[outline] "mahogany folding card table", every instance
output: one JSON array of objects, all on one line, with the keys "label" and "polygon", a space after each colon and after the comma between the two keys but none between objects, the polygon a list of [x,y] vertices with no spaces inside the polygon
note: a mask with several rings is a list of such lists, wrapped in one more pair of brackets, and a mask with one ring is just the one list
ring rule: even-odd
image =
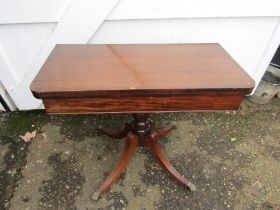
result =
[{"label": "mahogany folding card table", "polygon": [[125,44],[93,45],[57,45],[52,52],[31,85],[32,94],[38,99],[42,99],[47,113],[77,114],[92,113],[132,113],[133,121],[125,124],[124,129],[118,132],[103,127],[99,128],[103,133],[114,139],[127,138],[124,150],[116,167],[92,197],[96,200],[100,194],[108,190],[124,169],[137,146],[150,148],[155,157],[174,179],[191,190],[195,190],[195,185],[186,179],[174,169],[161,149],[159,143],[159,137],[166,136],[175,126],[175,122],[163,129],[156,129],[155,124],[149,117],[149,113],[158,112],[199,111],[232,110],[237,109],[245,95],[249,94],[254,86],[254,82],[218,43],[211,43],[207,44]]}]

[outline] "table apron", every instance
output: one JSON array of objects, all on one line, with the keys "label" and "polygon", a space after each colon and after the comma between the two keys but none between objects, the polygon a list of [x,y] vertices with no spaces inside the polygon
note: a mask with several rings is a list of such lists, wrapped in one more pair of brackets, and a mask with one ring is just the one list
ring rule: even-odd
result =
[{"label": "table apron", "polygon": [[191,111],[195,110],[199,111],[216,110],[233,110],[238,109],[241,102],[244,96],[242,95],[225,95],[219,96],[189,96],[167,97],[134,97],[112,98],[71,98],[49,99],[43,99],[44,104],[47,112],[50,113],[96,113],[108,113],[153,112],[181,111]]}]

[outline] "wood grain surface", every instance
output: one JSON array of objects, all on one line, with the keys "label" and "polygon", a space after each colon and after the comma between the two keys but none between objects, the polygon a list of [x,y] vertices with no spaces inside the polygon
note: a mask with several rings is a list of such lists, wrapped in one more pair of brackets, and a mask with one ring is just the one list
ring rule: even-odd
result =
[{"label": "wood grain surface", "polygon": [[241,95],[249,94],[254,86],[254,82],[245,72],[228,54],[219,44],[142,44],[137,45],[133,44],[105,45],[57,45],[43,66],[41,70],[31,85],[31,89],[35,97],[40,98],[69,98],[112,97],[135,96],[139,97],[149,96],[190,95],[200,92],[219,92],[238,91]]},{"label": "wood grain surface", "polygon": [[229,96],[223,95],[221,96],[196,96],[174,97],[138,97],[130,98],[126,97],[120,98],[80,98],[82,99],[75,98],[65,99],[67,98],[59,99],[45,99],[44,104],[47,112],[50,113],[96,113],[112,113],[139,112],[153,112],[176,111],[184,111],[193,110],[197,111],[210,110],[231,110],[238,109],[239,106],[243,97],[242,95],[233,95]]}]

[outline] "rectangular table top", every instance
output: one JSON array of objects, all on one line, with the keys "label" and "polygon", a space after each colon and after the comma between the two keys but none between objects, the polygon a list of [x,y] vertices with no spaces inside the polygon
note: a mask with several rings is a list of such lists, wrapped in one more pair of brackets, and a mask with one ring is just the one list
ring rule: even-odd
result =
[{"label": "rectangular table top", "polygon": [[201,92],[232,92],[237,91],[243,94],[249,94],[254,86],[254,82],[246,73],[218,43],[210,43],[208,44],[135,44],[81,45],[77,44],[73,45],[57,45],[54,49],[31,85],[31,89],[35,97],[40,98],[69,98],[101,97],[144,96],[191,95]]},{"label": "rectangular table top", "polygon": [[214,43],[210,44],[140,44],[96,45],[57,45],[32,83],[31,89],[34,96],[43,100],[47,113],[90,113],[133,112],[182,111],[196,110],[200,111],[211,110],[229,110],[238,108],[244,96],[250,93],[254,86],[254,82],[245,72],[229,55],[219,44]]}]

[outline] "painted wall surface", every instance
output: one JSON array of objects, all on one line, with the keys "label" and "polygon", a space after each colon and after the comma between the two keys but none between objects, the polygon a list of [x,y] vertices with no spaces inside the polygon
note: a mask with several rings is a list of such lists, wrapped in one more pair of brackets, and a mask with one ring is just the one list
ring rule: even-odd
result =
[{"label": "painted wall surface", "polygon": [[258,83],[280,42],[280,2],[276,0],[267,1],[261,0],[251,0],[243,1],[239,0],[231,1],[214,0],[210,1],[195,0],[140,0],[86,0],[82,1],[74,0],[51,0],[47,1],[41,0],[0,0],[0,79],[19,110],[36,109],[42,107],[42,102],[34,98],[29,89],[29,85],[55,45],[63,43],[82,43],[86,44],[101,43],[174,43],[219,42],[231,55],[254,79]]}]

